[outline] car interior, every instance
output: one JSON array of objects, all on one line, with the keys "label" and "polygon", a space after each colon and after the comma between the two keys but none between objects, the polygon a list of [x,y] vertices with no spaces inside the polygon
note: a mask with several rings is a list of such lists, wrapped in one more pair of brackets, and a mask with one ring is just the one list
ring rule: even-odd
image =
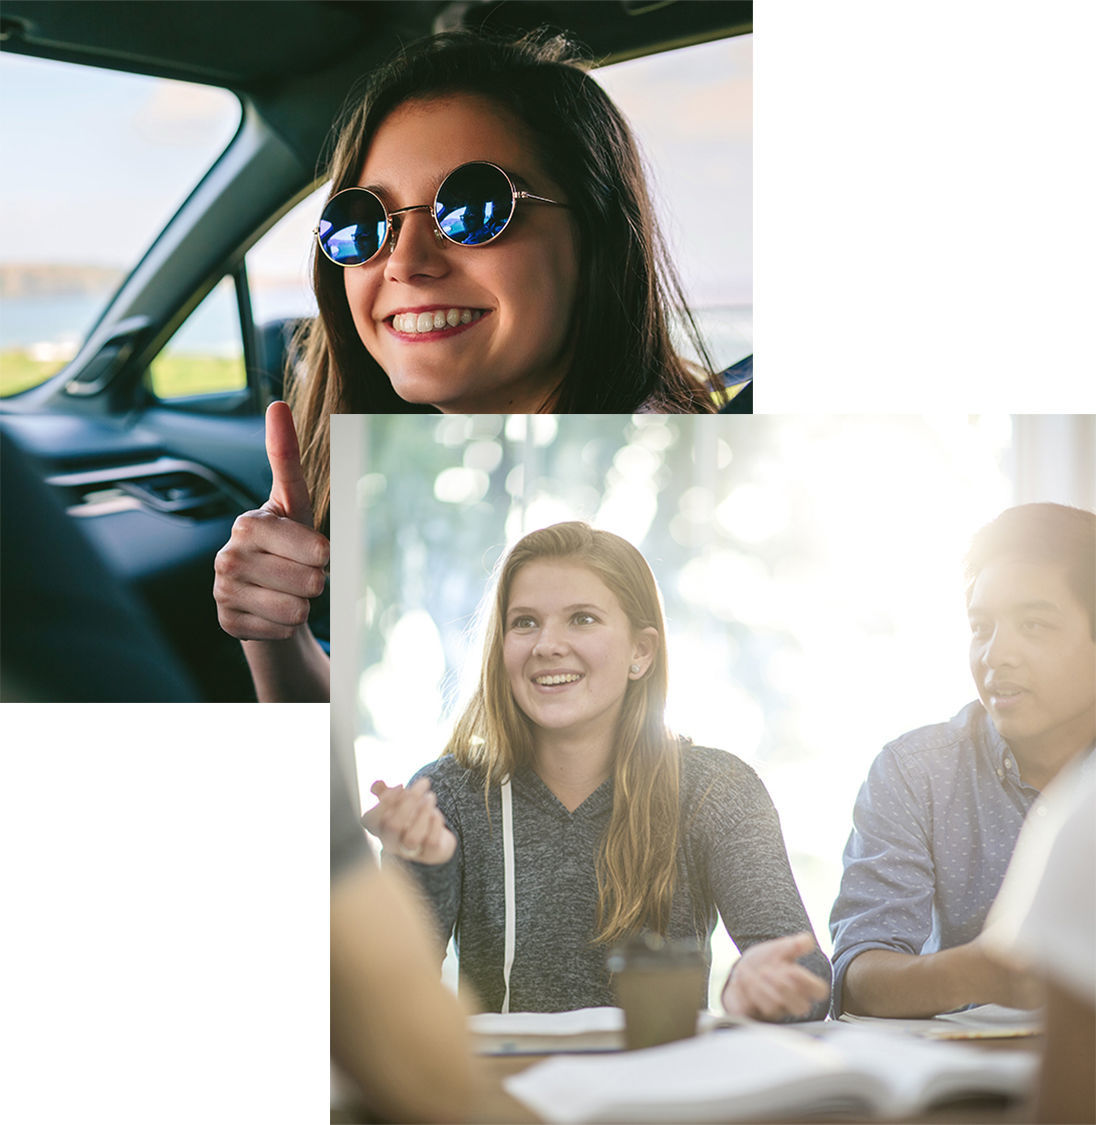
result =
[{"label": "car interior", "polygon": [[[254,321],[244,260],[245,251],[318,184],[317,166],[333,120],[354,82],[406,43],[432,32],[466,26],[513,32],[547,25],[568,32],[606,63],[750,32],[753,5],[735,0],[600,0],[590,3],[541,0],[492,2],[304,0],[87,4],[78,0],[8,0],[3,9],[0,37],[5,52],[223,87],[239,97],[244,112],[237,133],[120,285],[72,359],[49,380],[0,401],[0,434],[30,460],[60,502],[57,517],[75,524],[103,566],[102,583],[112,582],[147,615],[195,698],[212,702],[254,699],[240,644],[220,630],[211,593],[213,555],[227,541],[235,515],[265,501],[271,483],[263,445],[263,409],[279,393],[295,320]],[[248,378],[245,388],[161,400],[148,381],[149,366],[193,310],[226,277],[234,285]],[[5,582],[5,684],[10,666],[22,666],[43,698],[77,699],[75,687],[64,687],[49,656],[17,639],[39,633],[42,607],[19,595],[18,581]],[[97,688],[93,698],[128,698],[123,669],[111,689]],[[729,383],[747,383],[753,369],[747,359],[729,376]],[[34,508],[37,519],[50,518],[47,505]],[[33,575],[38,564],[29,557],[23,565]]]}]

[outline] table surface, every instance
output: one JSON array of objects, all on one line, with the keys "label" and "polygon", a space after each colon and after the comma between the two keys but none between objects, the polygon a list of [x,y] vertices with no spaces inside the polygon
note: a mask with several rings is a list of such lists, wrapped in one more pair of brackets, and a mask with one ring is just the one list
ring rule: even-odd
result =
[{"label": "table surface", "polygon": [[[541,1121],[530,1109],[507,1093],[503,1085],[504,1079],[554,1055],[496,1055],[479,1057],[482,1082],[470,1119],[480,1125],[534,1125]],[[969,1125],[1003,1125],[1026,1120],[1024,1107],[1017,1102],[998,1097],[978,1097],[937,1105],[916,1118],[904,1119],[905,1125],[928,1125],[950,1123]],[[1041,1036],[1020,1038],[964,1040],[980,1049],[998,1051],[1039,1049]],[[377,1120],[364,1112],[347,1106],[331,1112],[332,1125],[356,1125]],[[870,1125],[873,1119],[862,1117],[841,1118],[830,1115],[821,1117],[797,1115],[793,1121],[806,1125],[814,1123],[854,1122],[858,1125]]]}]

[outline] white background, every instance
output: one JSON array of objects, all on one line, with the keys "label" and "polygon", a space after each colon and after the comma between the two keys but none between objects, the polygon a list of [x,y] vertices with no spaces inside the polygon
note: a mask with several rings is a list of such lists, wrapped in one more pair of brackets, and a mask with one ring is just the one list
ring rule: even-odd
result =
[{"label": "white background", "polygon": [[[835,6],[762,0],[756,32],[756,288],[759,407],[769,410],[1081,411],[1095,408],[1092,349],[1095,184],[1090,139],[1096,4],[1051,0],[1035,8],[1006,0],[904,5],[865,0]],[[319,1123],[327,1119],[327,711],[321,707],[7,707],[0,718],[0,850],[3,860],[5,1078],[0,1113],[16,1121]]]}]

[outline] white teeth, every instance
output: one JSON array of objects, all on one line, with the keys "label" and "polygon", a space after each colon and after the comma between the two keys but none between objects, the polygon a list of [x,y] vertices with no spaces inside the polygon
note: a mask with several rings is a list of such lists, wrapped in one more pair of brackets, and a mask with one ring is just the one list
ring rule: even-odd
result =
[{"label": "white teeth", "polygon": [[568,683],[576,682],[582,677],[577,674],[562,674],[558,675],[537,677],[534,678],[537,684],[543,686],[551,686]]},{"label": "white teeth", "polygon": [[429,312],[397,314],[392,317],[393,328],[398,332],[406,334],[416,334],[430,332],[473,322],[483,315],[481,310],[450,308],[446,310],[434,310]]}]

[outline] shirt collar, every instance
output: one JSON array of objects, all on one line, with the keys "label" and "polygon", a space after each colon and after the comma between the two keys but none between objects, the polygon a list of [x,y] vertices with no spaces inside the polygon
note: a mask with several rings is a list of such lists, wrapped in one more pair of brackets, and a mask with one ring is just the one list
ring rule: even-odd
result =
[{"label": "shirt collar", "polygon": [[513,783],[515,791],[545,808],[563,815],[573,817],[580,815],[584,817],[596,815],[612,808],[614,788],[612,774],[573,812],[568,812],[562,804],[531,766],[521,766],[514,772]]},{"label": "shirt collar", "polygon": [[996,727],[989,715],[981,704],[975,704],[980,714],[980,725],[983,742],[994,770],[1001,783],[1022,789],[1032,789],[1021,777],[1014,753]]},{"label": "shirt collar", "polygon": [[[1008,744],[998,730],[989,715],[979,703],[983,739],[998,778],[1003,782],[1007,779],[1014,785],[1024,789],[1036,790],[1023,781],[1015,757]],[[1087,758],[1091,762],[1096,760],[1096,741],[1078,755],[1078,760]]]}]

